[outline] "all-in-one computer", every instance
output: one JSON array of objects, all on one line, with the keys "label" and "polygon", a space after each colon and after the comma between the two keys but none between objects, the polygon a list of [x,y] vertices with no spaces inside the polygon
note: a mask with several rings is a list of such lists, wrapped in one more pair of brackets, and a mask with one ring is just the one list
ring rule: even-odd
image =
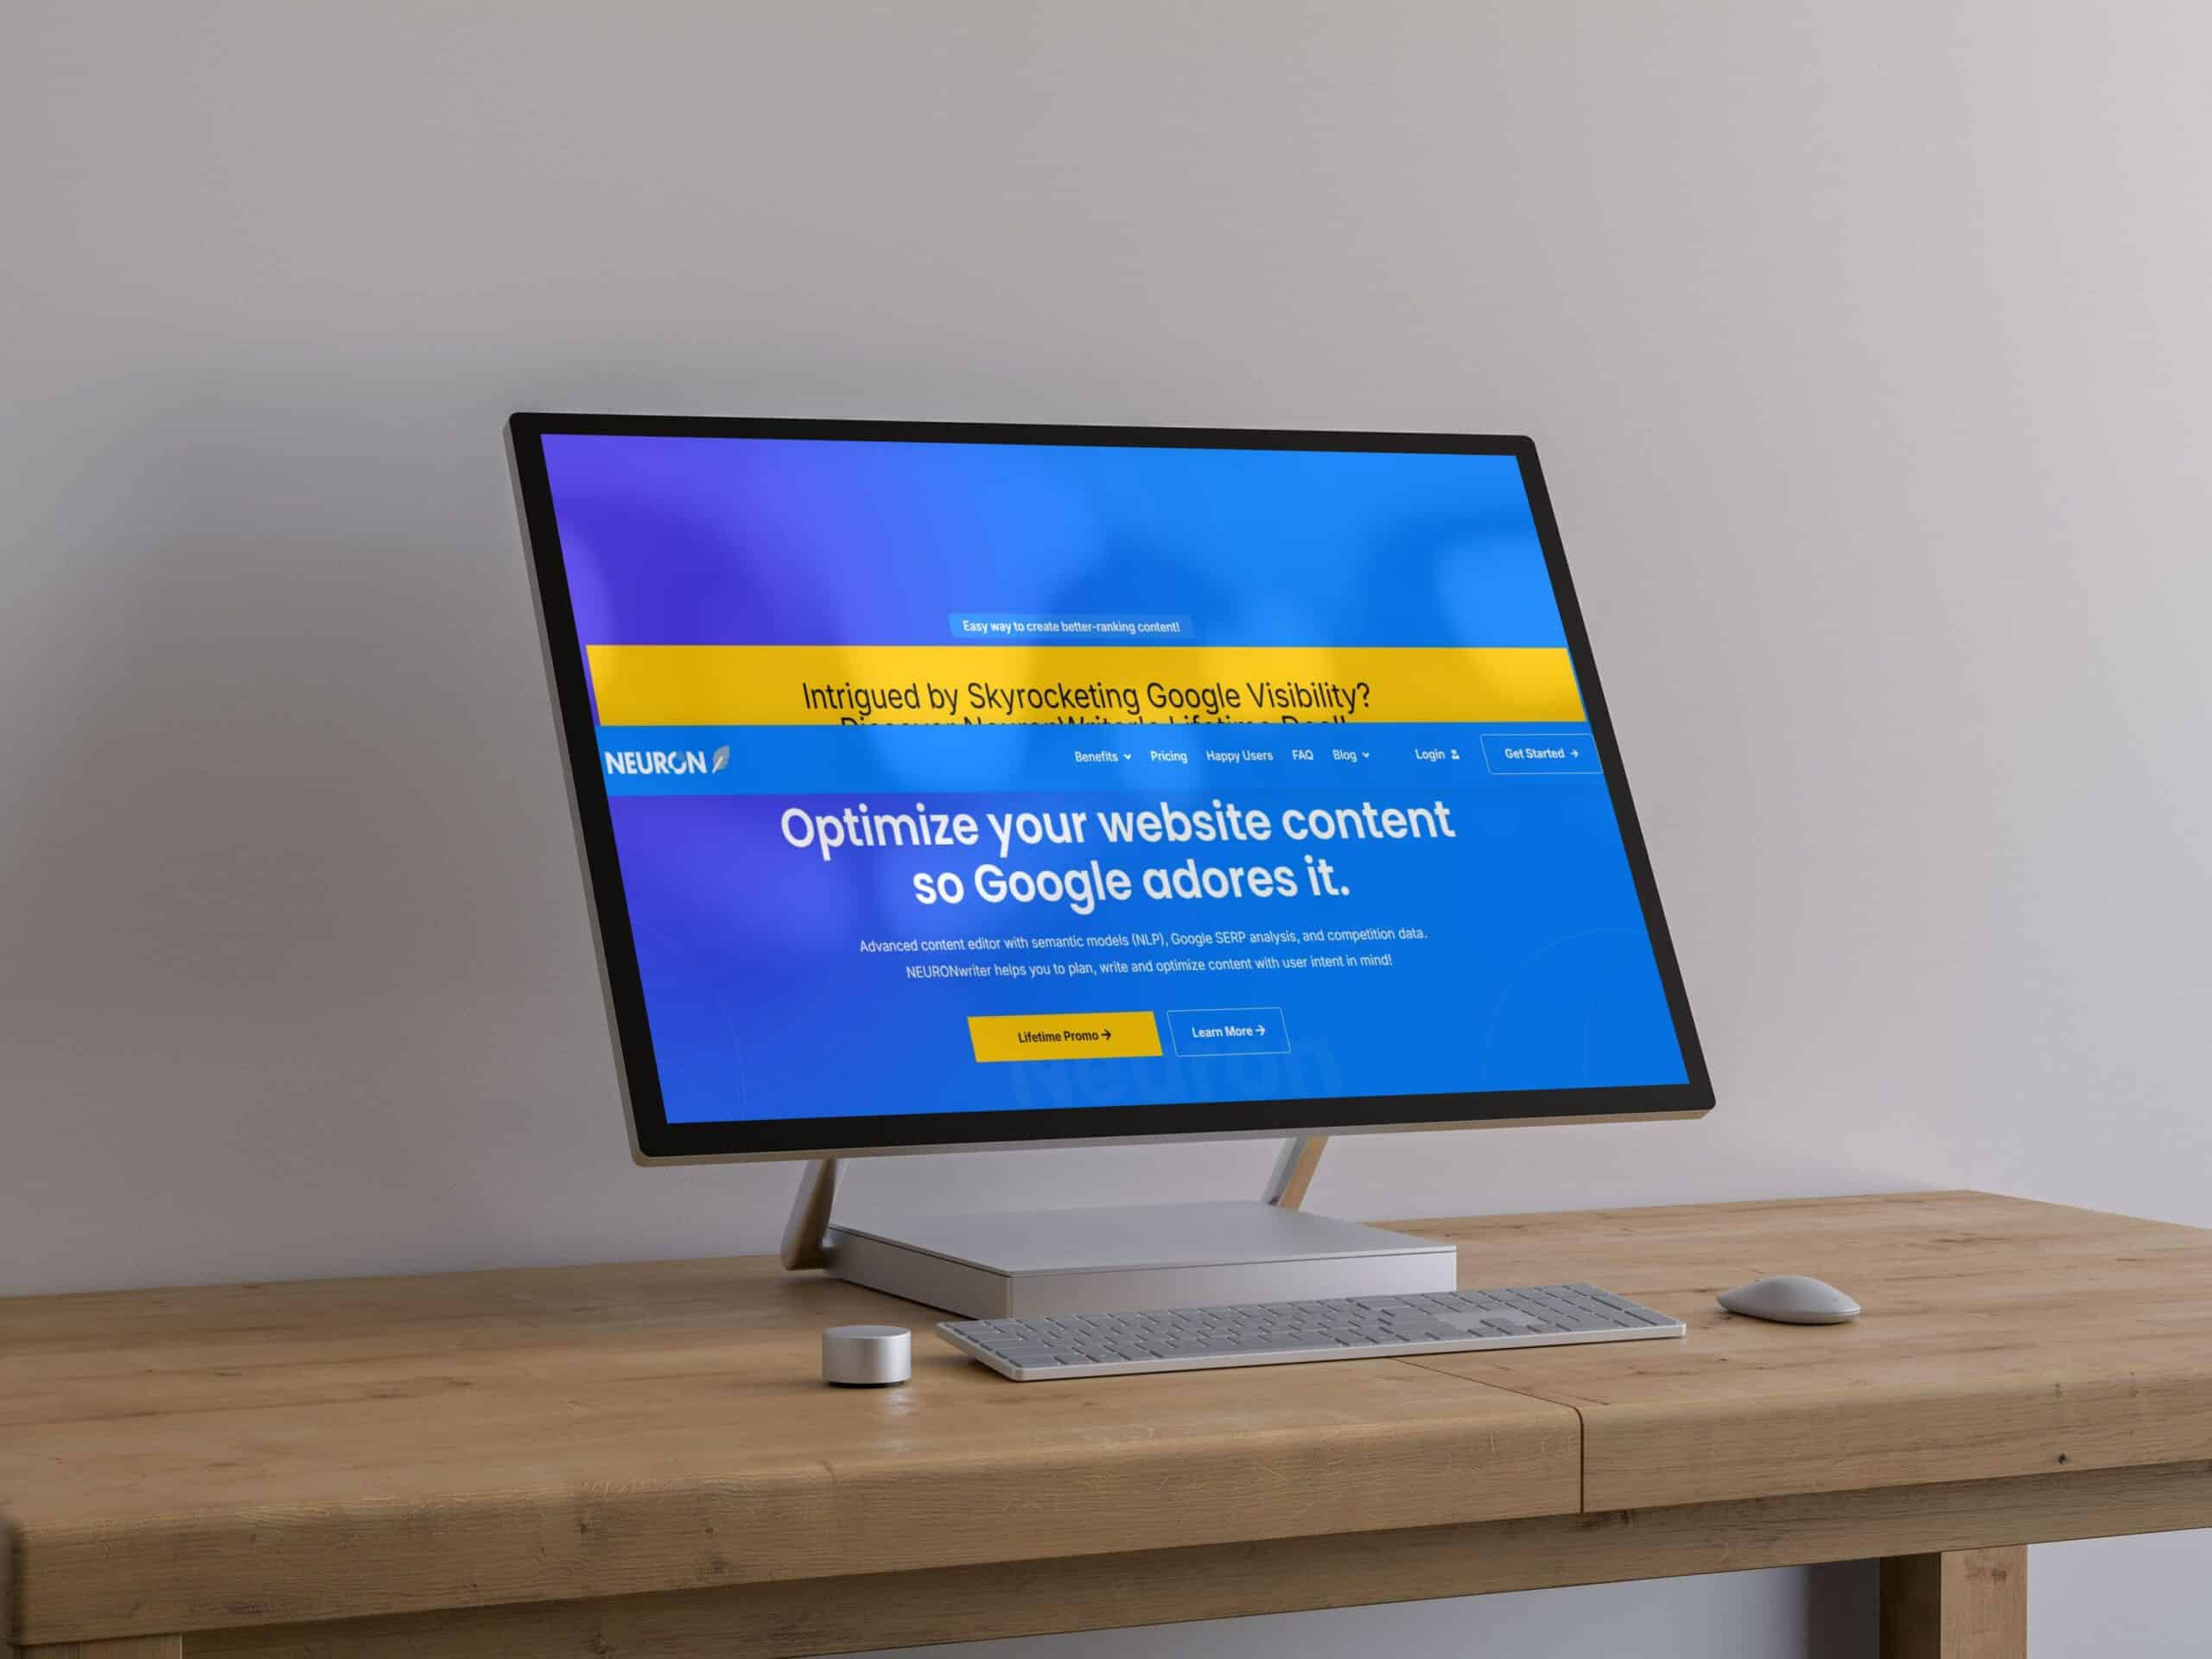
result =
[{"label": "all-in-one computer", "polygon": [[[937,1306],[1007,1324],[950,1328],[964,1348],[1012,1376],[1132,1367],[1046,1338],[1150,1332],[1149,1370],[1219,1352],[1307,1358],[1317,1332],[1348,1351],[1671,1334],[1681,1326],[1588,1287],[1541,1287],[1526,1304],[1459,1299],[1451,1245],[1309,1214],[1298,1206],[1325,1136],[1357,1131],[1695,1116],[1713,1100],[1533,446],[1524,438],[518,414],[508,432],[635,1157],[645,1162],[806,1158],[785,1257]],[[1041,1212],[849,1214],[833,1209],[837,1159],[893,1152],[1284,1136],[1276,1174],[1260,1200]],[[1231,1305],[1296,1303],[1307,1313],[1263,1317]]]}]

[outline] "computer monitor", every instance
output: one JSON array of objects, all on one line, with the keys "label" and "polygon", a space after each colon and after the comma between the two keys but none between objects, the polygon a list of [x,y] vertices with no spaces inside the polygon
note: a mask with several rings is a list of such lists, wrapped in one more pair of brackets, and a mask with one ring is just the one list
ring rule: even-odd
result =
[{"label": "computer monitor", "polygon": [[518,414],[508,430],[635,1155],[643,1161],[773,1158],[1691,1116],[1712,1106],[1709,1083],[1532,443],[1516,437]]}]

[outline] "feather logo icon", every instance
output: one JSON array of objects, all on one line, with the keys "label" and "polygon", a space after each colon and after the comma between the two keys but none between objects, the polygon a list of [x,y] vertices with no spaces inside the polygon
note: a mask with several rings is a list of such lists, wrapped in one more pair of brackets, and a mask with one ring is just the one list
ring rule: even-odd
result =
[{"label": "feather logo icon", "polygon": [[718,773],[728,767],[730,758],[730,745],[725,744],[717,747],[713,753],[710,769],[712,772]]}]

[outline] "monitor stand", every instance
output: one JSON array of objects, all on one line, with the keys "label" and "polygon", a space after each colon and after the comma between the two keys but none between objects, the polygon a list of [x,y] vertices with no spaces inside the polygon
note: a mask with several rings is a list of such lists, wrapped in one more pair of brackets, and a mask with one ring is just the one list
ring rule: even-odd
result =
[{"label": "monitor stand", "polygon": [[1308,1213],[1300,1208],[1327,1137],[1308,1135],[1288,1142],[1260,1199],[980,1214],[832,1217],[838,1160],[808,1163],[785,1236],[781,1259],[788,1269],[818,1268],[853,1282],[972,1318],[1022,1318],[1350,1296],[1421,1294],[1456,1288],[1456,1246]]}]

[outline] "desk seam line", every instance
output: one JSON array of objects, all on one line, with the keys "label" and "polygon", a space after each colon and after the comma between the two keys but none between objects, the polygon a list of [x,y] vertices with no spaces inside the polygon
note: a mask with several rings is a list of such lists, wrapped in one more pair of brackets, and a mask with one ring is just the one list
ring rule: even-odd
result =
[{"label": "desk seam line", "polygon": [[1553,1399],[1529,1389],[1492,1380],[1468,1376],[1462,1372],[1433,1363],[1418,1355],[1394,1356],[1397,1362],[1417,1367],[1435,1375],[1451,1377],[1472,1385],[1571,1411],[1576,1416],[1577,1479],[1577,1514],[1589,1514],[1587,1497],[1588,1424],[1582,1408],[1569,1401]]}]

